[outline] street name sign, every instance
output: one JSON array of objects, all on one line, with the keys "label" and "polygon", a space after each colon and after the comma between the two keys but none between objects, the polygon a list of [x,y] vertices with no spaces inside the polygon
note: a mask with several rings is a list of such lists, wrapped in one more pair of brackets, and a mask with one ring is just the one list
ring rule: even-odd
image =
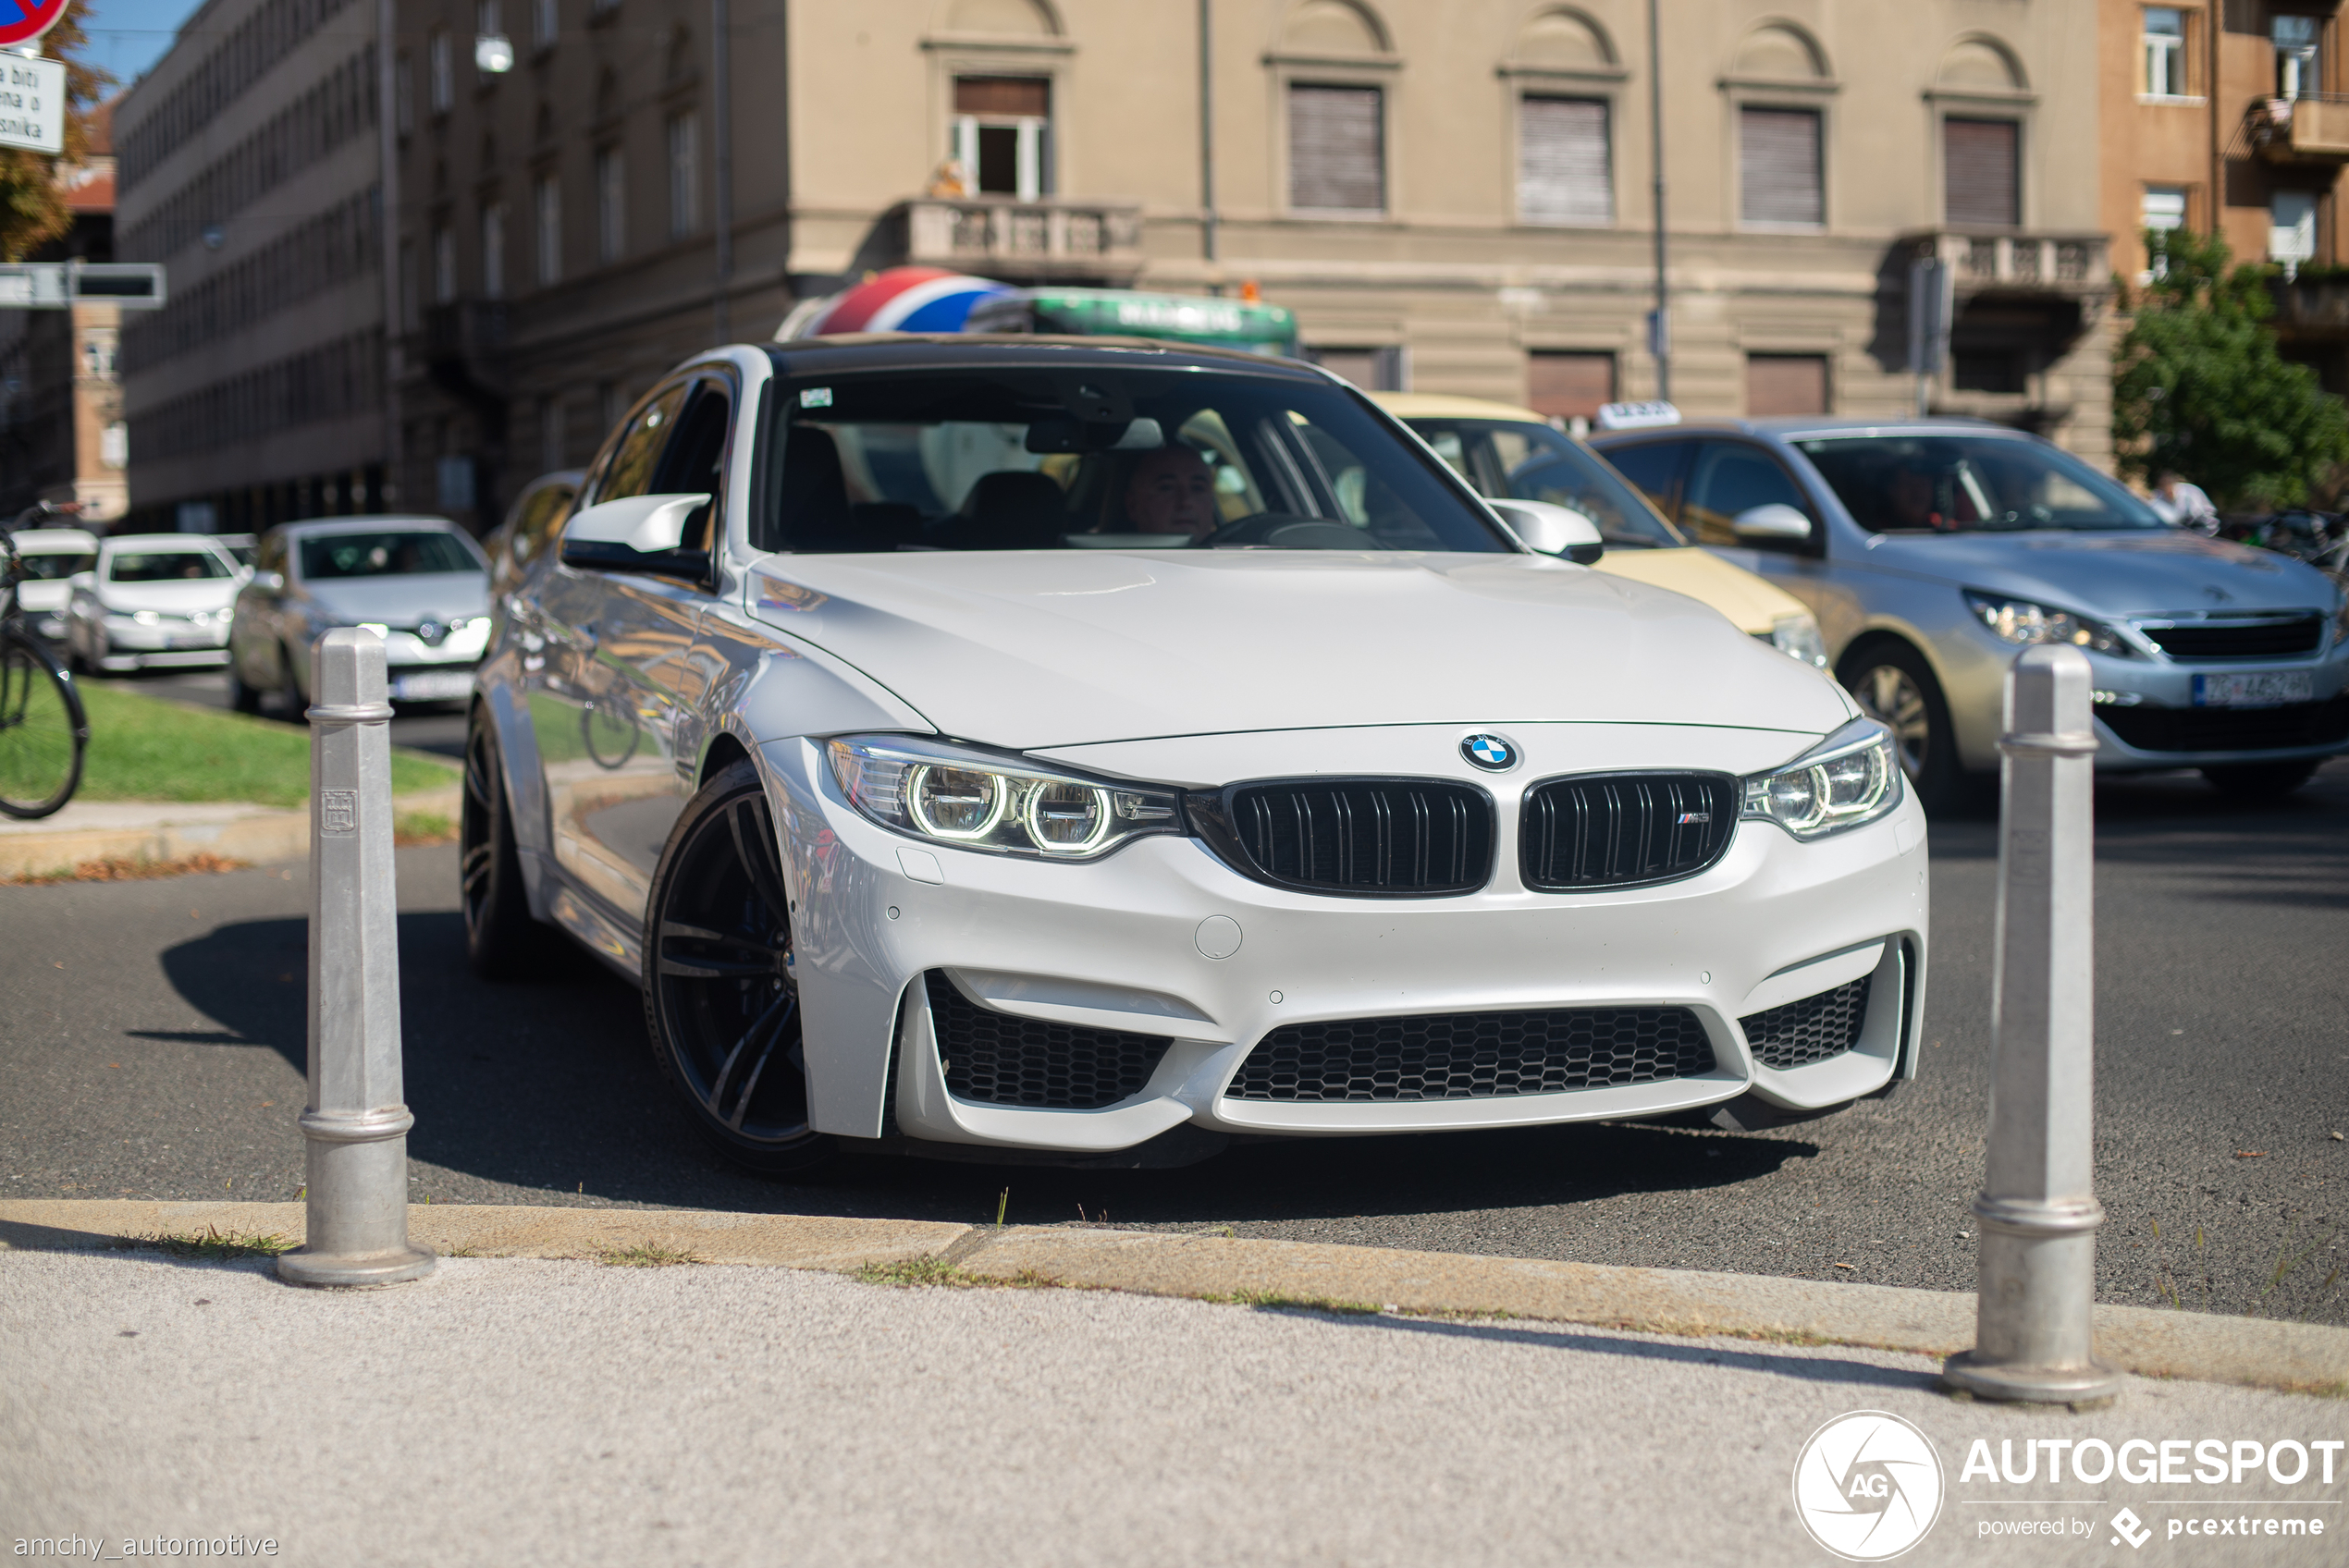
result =
[{"label": "street name sign", "polygon": [[0,49],[23,44],[40,37],[63,18],[69,0],[0,0]]},{"label": "street name sign", "polygon": [[[63,151],[68,96],[66,66],[61,62],[0,52],[0,144],[55,153]],[[12,0],[0,0],[1,14]]]},{"label": "street name sign", "polygon": [[112,303],[128,310],[160,310],[167,303],[165,269],[161,263],[98,263],[68,262],[61,263],[0,263],[0,309],[64,310],[78,304]]}]

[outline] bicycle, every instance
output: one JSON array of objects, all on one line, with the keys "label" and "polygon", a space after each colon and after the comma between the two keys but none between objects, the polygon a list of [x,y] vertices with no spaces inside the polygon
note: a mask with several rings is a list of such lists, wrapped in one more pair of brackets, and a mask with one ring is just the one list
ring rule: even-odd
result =
[{"label": "bicycle", "polygon": [[15,544],[14,530],[61,514],[44,503],[21,512],[13,523],[0,523],[0,815],[20,819],[37,819],[55,814],[73,797],[80,780],[89,729],[85,711],[70,677],[22,617],[17,588],[28,574]]}]

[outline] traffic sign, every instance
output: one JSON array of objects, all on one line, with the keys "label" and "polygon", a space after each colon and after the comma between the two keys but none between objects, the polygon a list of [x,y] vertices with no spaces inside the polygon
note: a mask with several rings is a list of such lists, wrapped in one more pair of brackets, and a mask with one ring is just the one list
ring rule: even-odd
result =
[{"label": "traffic sign", "polygon": [[64,310],[78,304],[111,303],[126,309],[159,310],[167,302],[165,268],[159,263],[92,263],[78,262],[0,263],[0,309]]},{"label": "traffic sign", "polygon": [[[53,153],[63,152],[68,96],[66,68],[62,62],[0,53],[0,144]],[[11,0],[0,0],[1,6]]]},{"label": "traffic sign", "polygon": [[38,38],[62,19],[69,0],[0,0],[0,47],[16,46]]}]

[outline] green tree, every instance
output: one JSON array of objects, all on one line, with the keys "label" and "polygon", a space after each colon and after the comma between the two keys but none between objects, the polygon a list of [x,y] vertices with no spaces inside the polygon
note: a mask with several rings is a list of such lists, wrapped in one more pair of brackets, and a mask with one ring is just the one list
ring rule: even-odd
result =
[{"label": "green tree", "polygon": [[2115,355],[2113,432],[2121,472],[2145,478],[2167,469],[2203,487],[2221,508],[2268,508],[2299,504],[2335,464],[2349,459],[2349,418],[2340,398],[2324,393],[2311,369],[2283,361],[2267,322],[2274,308],[2268,267],[2235,264],[2223,239],[2179,229],[2145,233],[2154,275],[2132,300],[2123,289],[2121,303],[2134,313]]},{"label": "green tree", "polygon": [[43,55],[64,61],[68,67],[68,112],[62,156],[17,148],[0,148],[0,261],[17,262],[69,229],[73,219],[55,184],[55,170],[59,164],[75,165],[87,155],[88,129],[86,112],[114,78],[80,60],[86,42],[72,7],[39,42]]}]

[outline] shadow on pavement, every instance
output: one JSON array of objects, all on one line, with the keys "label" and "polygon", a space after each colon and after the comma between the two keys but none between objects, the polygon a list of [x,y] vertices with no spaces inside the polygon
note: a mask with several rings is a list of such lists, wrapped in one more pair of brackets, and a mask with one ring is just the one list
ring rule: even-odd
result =
[{"label": "shadow on pavement", "polygon": [[1427,1320],[1389,1315],[1337,1313],[1326,1316],[1345,1326],[1622,1357],[1630,1359],[1716,1366],[1790,1378],[1802,1381],[1932,1391],[1937,1386],[1937,1374],[1880,1366],[1856,1361],[1726,1349],[1715,1344],[1666,1343],[1562,1329],[1521,1328]]}]

